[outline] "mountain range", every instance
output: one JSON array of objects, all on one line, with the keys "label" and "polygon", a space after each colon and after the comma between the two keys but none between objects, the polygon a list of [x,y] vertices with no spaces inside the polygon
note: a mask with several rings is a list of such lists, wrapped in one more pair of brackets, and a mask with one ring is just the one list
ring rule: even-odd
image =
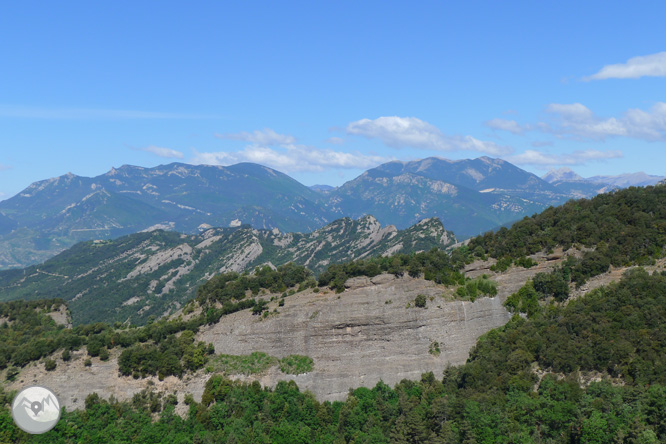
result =
[{"label": "mountain range", "polygon": [[564,193],[568,193],[573,197],[578,198],[591,197],[598,194],[632,186],[642,186],[655,185],[666,178],[662,176],[650,175],[643,172],[623,174],[614,176],[602,175],[584,178],[568,168],[564,167],[559,169],[551,169],[541,178]]},{"label": "mountain range", "polygon": [[257,229],[278,229],[284,232],[311,232],[339,218],[372,215],[382,224],[404,229],[425,218],[436,217],[461,240],[512,222],[573,198],[587,197],[645,180],[652,181],[655,177],[642,174],[618,177],[602,176],[588,179],[560,170],[540,178],[501,159],[482,157],[455,161],[433,158],[409,162],[390,162],[369,170],[336,188],[324,185],[308,187],[286,175],[270,168],[252,163],[242,163],[226,167],[175,163],[148,168],[126,165],[93,178],[69,174],[34,183],[12,198],[0,202],[0,269],[23,267],[44,261],[81,241],[113,239],[124,235],[160,228],[193,235],[213,227],[235,227],[246,223]]},{"label": "mountain range", "polygon": [[160,317],[176,310],[186,301],[194,297],[198,286],[220,272],[242,272],[263,265],[274,267],[291,262],[305,266],[317,273],[331,264],[374,256],[429,250],[435,247],[444,249],[457,242],[453,234],[445,229],[439,219],[425,219],[413,226],[399,231],[393,226],[382,227],[374,217],[366,216],[357,220],[343,218],[310,233],[282,233],[276,228],[269,230],[257,230],[248,225],[230,228],[211,228],[195,235],[159,230],[128,235],[114,240],[82,242],[41,264],[22,269],[0,271],[0,301],[60,298],[67,301],[75,324],[105,321],[143,323],[151,316]]}]

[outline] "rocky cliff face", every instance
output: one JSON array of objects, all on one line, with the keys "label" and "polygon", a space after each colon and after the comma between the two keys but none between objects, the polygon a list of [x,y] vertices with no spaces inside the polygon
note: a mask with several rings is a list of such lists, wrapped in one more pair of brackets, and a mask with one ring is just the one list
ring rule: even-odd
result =
[{"label": "rocky cliff face", "polygon": [[[256,378],[266,385],[274,385],[278,379],[293,379],[302,389],[310,390],[321,400],[342,400],[347,394],[350,387],[373,386],[381,380],[392,386],[404,378],[413,379],[428,371],[441,375],[446,366],[465,363],[469,351],[480,335],[507,322],[510,316],[502,304],[502,298],[482,298],[473,303],[460,301],[446,302],[443,297],[448,290],[431,282],[407,277],[396,279],[391,275],[382,275],[371,279],[355,279],[348,283],[352,288],[339,295],[332,292],[321,294],[309,292],[290,297],[278,315],[262,319],[245,312],[239,312],[227,317],[224,321],[201,331],[200,339],[215,344],[217,353],[244,354],[253,351],[262,351],[278,357],[297,354],[310,356],[315,361],[314,370],[307,374],[292,376],[270,373]],[[428,297],[426,308],[416,308],[413,301],[419,293]],[[436,342],[441,353],[435,355],[429,351]]]}]

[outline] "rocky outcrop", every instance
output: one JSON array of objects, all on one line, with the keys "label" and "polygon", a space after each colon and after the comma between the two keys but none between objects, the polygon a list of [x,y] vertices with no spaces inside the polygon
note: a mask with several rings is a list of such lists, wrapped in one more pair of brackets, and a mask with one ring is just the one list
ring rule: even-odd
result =
[{"label": "rocky outcrop", "polygon": [[[297,354],[310,356],[314,361],[314,371],[301,375],[285,375],[274,371],[267,374],[243,379],[257,379],[265,385],[273,386],[279,379],[292,379],[303,389],[312,391],[320,400],[340,400],[346,396],[350,388],[362,386],[372,387],[381,380],[391,386],[403,379],[416,379],[424,372],[432,371],[439,376],[448,365],[456,365],[464,363],[472,346],[480,335],[507,322],[510,315],[503,306],[501,297],[479,299],[474,303],[461,301],[447,302],[442,296],[447,289],[431,282],[407,277],[396,279],[391,275],[383,275],[370,280],[357,278],[348,283],[350,290],[337,294],[332,292],[314,293],[310,291],[289,297],[279,313],[264,319],[251,315],[248,311],[232,314],[216,325],[202,329],[198,339],[213,343],[217,353],[234,354],[245,354],[255,351],[262,351],[278,357]],[[419,293],[427,296],[427,308],[414,307],[414,300]],[[436,356],[428,351],[436,341],[441,352]]]}]

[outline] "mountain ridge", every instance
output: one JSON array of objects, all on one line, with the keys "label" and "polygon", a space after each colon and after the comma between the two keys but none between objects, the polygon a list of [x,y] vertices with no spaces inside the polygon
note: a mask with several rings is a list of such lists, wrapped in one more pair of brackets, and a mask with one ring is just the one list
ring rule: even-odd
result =
[{"label": "mountain ridge", "polygon": [[261,265],[278,266],[291,262],[305,266],[316,272],[322,271],[331,264],[373,256],[429,250],[434,247],[446,248],[458,241],[437,219],[425,219],[405,230],[398,230],[393,226],[382,227],[374,217],[366,216],[355,220],[348,218],[339,219],[311,233],[282,233],[279,229],[258,230],[246,225],[229,228],[210,228],[197,235],[192,235],[156,230],[128,235],[114,240],[97,240],[82,242],[41,264],[22,269],[0,271],[0,300],[33,299],[56,297],[69,301],[75,324],[105,320],[144,322],[151,316],[160,317],[179,308],[187,300],[193,297],[199,284],[220,272],[242,272]]}]

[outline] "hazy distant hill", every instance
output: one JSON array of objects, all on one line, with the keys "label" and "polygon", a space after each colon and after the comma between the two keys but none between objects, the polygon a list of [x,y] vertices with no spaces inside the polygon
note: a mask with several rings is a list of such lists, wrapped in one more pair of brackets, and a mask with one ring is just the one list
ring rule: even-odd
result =
[{"label": "hazy distant hill", "polygon": [[606,183],[623,188],[633,186],[645,186],[654,185],[666,178],[663,176],[649,175],[643,172],[636,173],[631,173],[612,176],[594,176],[587,179],[587,180],[592,181]]},{"label": "hazy distant hill", "polygon": [[227,271],[242,271],[266,263],[276,266],[290,262],[304,265],[318,273],[330,264],[372,256],[427,250],[434,247],[445,248],[455,243],[457,239],[436,219],[427,219],[401,232],[392,226],[382,228],[375,218],[368,216],[358,220],[341,219],[309,234],[282,233],[278,230],[258,230],[248,226],[209,229],[198,235],[188,235],[160,230],[135,234],[108,241],[91,241],[80,243],[44,263],[23,269],[0,271],[0,300],[58,298],[68,301],[75,323],[103,321],[142,322],[152,315],[160,316],[179,307],[181,303],[194,297],[196,288],[216,273]]},{"label": "hazy distant hill", "polygon": [[645,186],[654,185],[665,178],[661,176],[648,175],[642,172],[624,174],[613,176],[596,176],[584,178],[568,168],[564,167],[556,170],[551,170],[541,178],[549,183],[561,192],[576,198],[592,197],[598,194],[632,186]]}]

